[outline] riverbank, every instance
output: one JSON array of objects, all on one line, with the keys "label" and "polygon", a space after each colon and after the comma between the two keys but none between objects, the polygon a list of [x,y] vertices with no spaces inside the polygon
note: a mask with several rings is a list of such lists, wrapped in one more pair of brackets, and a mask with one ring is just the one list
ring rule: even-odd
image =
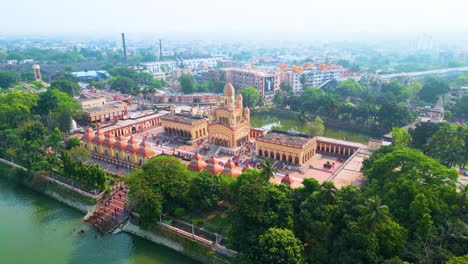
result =
[{"label": "riverbank", "polygon": [[34,191],[40,193],[49,197],[57,201],[83,213],[86,214],[91,211],[96,207],[96,201],[58,185],[39,178],[36,178],[23,171],[19,171],[19,169],[10,167],[2,163],[0,166],[0,174],[10,181],[13,181]]},{"label": "riverbank", "polygon": [[211,249],[204,246],[192,239],[179,235],[176,233],[158,226],[153,226],[148,230],[135,225],[128,221],[122,226],[121,231],[129,233],[151,241],[158,244],[172,249],[188,257],[204,263],[215,264],[227,264],[231,262],[227,258],[216,253]]},{"label": "riverbank", "polygon": [[[91,227],[83,223],[83,213],[57,200],[11,180],[6,175],[0,174],[0,213],[2,217],[0,228],[0,263],[7,263],[24,264],[28,263],[41,264],[59,263],[78,264],[91,264],[114,263],[125,264],[152,264],[156,263],[193,264],[200,263],[178,252],[134,235],[124,232],[110,236],[102,236]],[[85,230],[82,235],[79,230]]]},{"label": "riverbank", "polygon": [[[209,248],[189,238],[179,235],[175,232],[154,225],[150,230],[143,229],[129,222],[121,227],[120,231],[131,234],[176,251],[183,255],[200,262],[214,264],[223,263],[221,264],[230,263],[228,257],[221,256]],[[83,198],[86,202],[87,197],[76,198],[82,194],[77,193],[71,195],[70,190],[50,182],[35,178],[18,169],[11,168],[4,164],[0,164],[0,176],[10,181],[21,185],[42,195],[44,195],[56,201],[82,213],[86,215],[96,208],[96,203],[92,204],[82,201]]]}]

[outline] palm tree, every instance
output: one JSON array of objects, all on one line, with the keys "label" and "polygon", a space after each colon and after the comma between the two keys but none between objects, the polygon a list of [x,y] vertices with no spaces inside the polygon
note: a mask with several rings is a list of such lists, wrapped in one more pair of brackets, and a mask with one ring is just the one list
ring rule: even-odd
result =
[{"label": "palm tree", "polygon": [[336,196],[337,190],[332,181],[326,181],[322,183],[319,191],[321,197],[325,203],[330,204],[334,202]]},{"label": "palm tree", "polygon": [[459,204],[460,208],[463,208],[466,202],[466,199],[468,195],[468,185],[462,184],[461,182],[457,182],[458,184],[458,190],[460,195],[460,199]]},{"label": "palm tree", "polygon": [[389,211],[389,207],[385,205],[381,205],[381,202],[379,198],[375,196],[373,196],[366,201],[365,205],[358,205],[357,208],[363,215],[362,220],[367,229],[371,232],[375,232],[377,228],[386,224],[391,221],[392,217]]},{"label": "palm tree", "polygon": [[264,162],[261,166],[261,173],[265,180],[267,181],[272,178],[273,178],[275,174],[277,171],[275,167],[274,168],[274,163],[270,158],[266,158]]}]

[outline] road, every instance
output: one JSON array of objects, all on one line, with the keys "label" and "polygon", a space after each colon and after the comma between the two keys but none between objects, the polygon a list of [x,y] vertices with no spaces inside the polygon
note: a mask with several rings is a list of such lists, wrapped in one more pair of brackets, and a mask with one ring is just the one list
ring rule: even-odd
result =
[{"label": "road", "polygon": [[456,68],[450,68],[433,70],[414,72],[406,72],[393,74],[389,74],[377,75],[379,78],[384,79],[389,79],[399,77],[414,77],[428,75],[440,74],[444,74],[454,72],[468,72],[468,67],[458,67]]}]

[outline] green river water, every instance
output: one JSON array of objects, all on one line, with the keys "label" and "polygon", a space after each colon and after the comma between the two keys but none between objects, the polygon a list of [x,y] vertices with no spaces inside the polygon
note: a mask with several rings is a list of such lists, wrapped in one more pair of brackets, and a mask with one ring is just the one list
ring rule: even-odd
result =
[{"label": "green river water", "polygon": [[[116,235],[102,237],[98,235],[88,226],[82,223],[83,214],[58,202],[24,187],[17,186],[6,180],[0,174],[0,264],[60,264],[64,263],[105,264],[111,264],[115,263],[122,264],[132,263],[136,264],[163,263],[197,263],[190,259],[172,250],[137,237],[124,233],[120,233]],[[84,235],[77,234],[80,229],[86,230]]]},{"label": "green river water", "polygon": [[[287,131],[293,129],[301,133],[310,134],[307,130],[305,122],[300,120],[292,113],[288,113],[280,112],[282,113],[260,112],[251,112],[251,123],[253,127],[258,127],[278,130]],[[316,135],[319,136],[324,136],[332,138],[341,139],[345,139],[351,141],[362,143],[368,143],[369,136],[364,134],[348,130],[342,129],[338,129],[327,127],[325,135]]]}]

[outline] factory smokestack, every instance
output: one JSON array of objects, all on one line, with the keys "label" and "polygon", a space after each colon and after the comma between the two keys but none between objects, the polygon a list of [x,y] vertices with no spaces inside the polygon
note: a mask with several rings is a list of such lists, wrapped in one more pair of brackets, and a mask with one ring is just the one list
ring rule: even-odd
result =
[{"label": "factory smokestack", "polygon": [[122,38],[123,52],[125,62],[127,62],[127,53],[126,49],[125,34],[123,33],[121,34]]},{"label": "factory smokestack", "polygon": [[160,60],[162,60],[162,42],[160,38],[159,42],[160,56]]}]

